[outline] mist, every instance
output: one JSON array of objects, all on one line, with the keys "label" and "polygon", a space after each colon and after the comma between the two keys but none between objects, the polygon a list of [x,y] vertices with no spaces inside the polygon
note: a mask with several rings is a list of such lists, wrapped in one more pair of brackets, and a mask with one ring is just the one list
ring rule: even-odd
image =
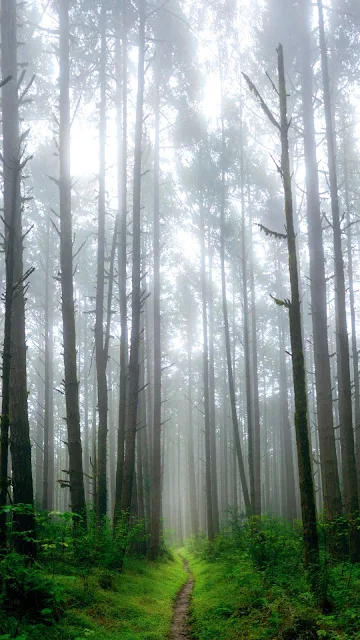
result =
[{"label": "mist", "polygon": [[[121,530],[115,565],[121,570],[133,554],[156,561],[166,549],[183,547],[189,539],[215,544],[239,527],[258,527],[269,518],[300,532],[302,558],[312,593],[319,591],[324,526],[346,521],[346,542],[330,542],[330,555],[356,564],[360,560],[359,513],[360,470],[359,293],[360,245],[359,229],[360,13],[356,0],[221,0],[217,2],[82,0],[1,1],[2,221],[3,252],[0,260],[2,356],[0,494],[0,547],[34,559],[41,551],[38,517],[58,519],[68,513],[75,531]],[[322,594],[322,607],[332,598]]]}]

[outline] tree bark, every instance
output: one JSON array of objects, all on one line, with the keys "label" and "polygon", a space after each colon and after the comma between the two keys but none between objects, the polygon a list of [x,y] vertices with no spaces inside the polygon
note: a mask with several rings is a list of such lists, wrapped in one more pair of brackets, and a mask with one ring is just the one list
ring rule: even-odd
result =
[{"label": "tree bark", "polygon": [[[252,393],[253,415],[254,451],[254,477],[255,493],[254,514],[261,515],[261,451],[260,428],[259,392],[258,369],[258,357],[257,334],[256,300],[255,291],[254,260],[252,226],[253,222],[250,214],[250,225],[249,234],[251,258],[250,267],[251,308],[251,329],[252,351]],[[249,196],[249,206],[251,210],[250,194]]]},{"label": "tree bark", "polygon": [[250,496],[252,512],[255,515],[260,515],[255,512],[255,496],[254,449],[252,399],[250,364],[249,324],[248,278],[247,261],[247,247],[246,236],[245,213],[244,186],[243,167],[241,170],[241,206],[242,212],[241,235],[241,248],[242,254],[241,258],[242,272],[243,314],[243,332],[245,371],[246,405],[246,413],[248,444],[248,457]]},{"label": "tree bark", "polygon": [[138,82],[136,108],[134,163],[133,198],[132,253],[133,257],[132,272],[132,319],[129,368],[129,388],[126,439],[126,449],[123,472],[121,503],[121,509],[124,515],[124,523],[127,528],[129,523],[135,465],[135,449],[137,426],[137,414],[139,383],[139,352],[141,301],[141,182],[142,178],[141,171],[143,116],[144,87],[145,35],[145,0],[139,0],[139,43],[138,66]]},{"label": "tree bark", "polygon": [[69,52],[69,39],[70,35],[69,20],[69,0],[62,0],[59,4],[59,17],[60,47],[59,51],[60,73],[59,83],[60,87],[60,113],[59,136],[60,173],[59,180],[60,202],[60,256],[61,278],[63,333],[64,361],[65,374],[64,379],[68,439],[69,467],[69,481],[72,511],[82,517],[84,525],[86,522],[86,512],[80,427],[79,395],[76,359],[76,343],[73,274],[73,261],[72,246],[73,240],[72,223],[70,158],[70,132],[71,126],[69,85],[70,75]]},{"label": "tree bark", "polygon": [[187,350],[188,372],[188,388],[187,386],[188,400],[187,438],[188,454],[189,482],[189,490],[190,512],[192,534],[196,536],[199,531],[199,520],[197,506],[195,470],[194,449],[193,427],[192,404],[192,389],[193,385],[192,374],[192,330],[190,314],[189,312],[187,315]]},{"label": "tree bark", "polygon": [[222,105],[221,114],[221,136],[222,140],[221,179],[220,210],[220,250],[221,272],[222,300],[224,323],[224,329],[226,354],[229,389],[232,419],[234,434],[234,441],[238,463],[240,477],[244,499],[245,507],[247,515],[251,514],[252,510],[245,470],[240,439],[237,413],[233,372],[233,366],[231,356],[231,351],[228,312],[226,292],[225,253],[225,215],[226,193],[226,185],[225,180],[226,176],[225,169],[225,133],[223,107]]},{"label": "tree bark", "polygon": [[203,370],[205,429],[205,479],[206,501],[207,527],[207,531],[209,540],[213,540],[215,535],[213,519],[213,514],[211,472],[211,452],[210,429],[209,385],[209,370],[208,347],[208,330],[207,307],[207,289],[206,266],[205,232],[205,215],[204,204],[202,200],[203,195],[201,192],[200,213],[201,276],[202,314],[203,346]]},{"label": "tree bark", "polygon": [[319,191],[319,182],[314,121],[312,65],[311,55],[309,1],[305,0],[303,9],[302,60],[302,87],[304,143],[306,174],[307,215],[310,270],[311,311],[313,331],[317,417],[321,463],[321,472],[325,513],[329,520],[340,517],[342,509],[339,476],[336,453],[332,403],[332,389],[328,342],[328,326],[326,292],[326,280]]},{"label": "tree bark", "polygon": [[216,422],[215,389],[215,367],[214,344],[214,325],[213,292],[212,265],[212,252],[210,232],[210,226],[208,232],[209,277],[208,296],[208,302],[209,316],[208,321],[209,327],[209,408],[210,430],[210,446],[211,468],[212,506],[214,533],[216,536],[219,531],[219,517],[218,494],[217,469]]},{"label": "tree bark", "polygon": [[352,415],[351,381],[350,376],[349,349],[346,312],[346,294],[340,218],[340,213],[336,161],[336,154],[328,66],[322,0],[318,0],[319,28],[325,115],[331,204],[333,233],[335,269],[336,325],[338,340],[337,362],[338,372],[338,389],[342,467],[343,493],[345,512],[349,519],[350,525],[350,534],[349,543],[350,559],[355,562],[360,559],[360,530],[351,523],[357,516],[359,508],[357,475]]},{"label": "tree bark", "polygon": [[100,524],[107,512],[107,465],[108,395],[106,371],[107,365],[107,357],[104,346],[104,305],[105,283],[105,222],[106,196],[105,192],[106,150],[106,54],[107,47],[106,38],[106,7],[103,2],[101,6],[100,23],[99,27],[101,44],[100,61],[100,75],[99,79],[100,89],[99,138],[99,184],[98,209],[97,258],[96,311],[95,328],[95,346],[98,394],[98,412],[99,416],[98,429],[98,483],[97,506],[97,518]]},{"label": "tree bark", "polygon": [[349,190],[349,180],[348,163],[346,143],[344,138],[344,184],[346,212],[347,240],[347,252],[350,306],[351,326],[351,345],[353,369],[354,408],[355,449],[356,455],[358,490],[358,495],[360,491],[360,396],[359,373],[359,356],[357,346],[356,317],[354,281],[354,275],[352,247],[352,242],[353,236],[352,231],[351,210]]},{"label": "tree bark", "polygon": [[[127,403],[128,346],[127,307],[127,295],[126,291],[127,271],[127,135],[127,0],[123,0],[122,9],[122,20],[118,14],[116,20],[116,88],[117,130],[117,158],[118,172],[117,179],[118,201],[119,235],[118,268],[119,274],[120,322],[120,381],[117,456],[116,485],[114,520],[115,524],[121,508],[121,501],[125,444],[126,407]],[[119,45],[122,39],[122,46]]]},{"label": "tree bark", "polygon": [[289,124],[287,116],[287,99],[284,64],[283,49],[279,44],[278,54],[279,91],[280,105],[280,132],[282,153],[281,158],[281,172],[283,181],[285,198],[285,211],[291,295],[291,299],[288,303],[289,313],[295,407],[295,424],[298,452],[298,461],[304,541],[305,563],[312,575],[313,587],[318,588],[319,551],[316,521],[316,514],[309,437],[307,419],[307,397],[301,321],[301,308],[299,290],[298,264],[296,246],[296,236],[294,228],[292,192],[288,134]]},{"label": "tree bark", "polygon": [[[289,415],[288,390],[285,354],[285,330],[282,310],[280,308],[279,313],[279,389],[281,429],[282,462],[284,469],[284,483],[282,483],[283,491],[285,495],[284,506],[284,516],[291,522],[295,521],[296,515],[295,474],[294,472],[293,453]],[[280,276],[282,266],[279,260],[277,271]]]},{"label": "tree bark", "polygon": [[45,277],[45,339],[44,372],[45,393],[44,404],[44,452],[43,475],[43,500],[42,505],[43,509],[51,511],[53,509],[54,491],[54,426],[53,403],[53,343],[54,339],[53,332],[53,292],[51,272],[51,224],[49,219],[47,228],[46,266]]},{"label": "tree bark", "polygon": [[[160,75],[159,60],[155,59],[155,108],[154,172],[153,248],[154,271],[153,275],[154,345],[154,384],[153,407],[153,444],[152,467],[152,490],[149,555],[153,560],[159,555],[160,547],[161,488],[161,358],[161,327],[160,304],[161,285],[160,280],[160,200],[159,191],[160,169]],[[157,56],[159,56],[159,48],[157,47]]]},{"label": "tree bark", "polygon": [[[25,291],[27,275],[23,270],[22,202],[20,189],[21,171],[27,162],[20,142],[19,121],[19,105],[17,79],[17,5],[11,0],[1,0],[1,69],[3,78],[12,77],[3,90],[2,101],[3,164],[4,197],[3,202],[6,238],[5,242],[7,254],[6,259],[8,304],[11,295],[10,315],[7,319],[6,336],[6,344],[4,344],[5,368],[3,380],[5,384],[3,402],[9,403],[9,407],[3,407],[2,412],[3,441],[2,446],[2,456],[6,456],[8,428],[10,412],[10,444],[12,467],[13,503],[28,505],[28,509],[15,514],[13,519],[14,529],[20,535],[16,536],[16,547],[19,552],[34,556],[36,553],[34,516],[32,510],[34,505],[31,460],[31,448],[29,432],[25,324]],[[4,460],[1,473],[2,491],[7,493],[7,465]],[[10,379],[6,379],[10,368]],[[10,331],[10,349],[8,344]]]}]

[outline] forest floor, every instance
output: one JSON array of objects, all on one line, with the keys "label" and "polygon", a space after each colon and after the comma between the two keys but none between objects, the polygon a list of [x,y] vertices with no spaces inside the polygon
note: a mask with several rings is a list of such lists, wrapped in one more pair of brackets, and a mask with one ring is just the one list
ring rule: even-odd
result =
[{"label": "forest floor", "polygon": [[285,569],[278,572],[274,566],[263,571],[256,568],[247,553],[225,553],[208,557],[204,554],[190,553],[188,549],[184,549],[180,552],[189,561],[189,567],[194,579],[194,587],[191,595],[189,617],[190,637],[197,640],[344,640],[352,639],[360,640],[360,567],[343,563],[329,569],[327,577],[330,597],[333,604],[332,612],[325,614],[317,606],[306,582],[303,570],[299,567],[296,573],[292,574],[290,565],[288,574]]},{"label": "forest floor", "polygon": [[[106,569],[93,569],[89,575],[81,575],[70,567],[57,568],[54,580],[64,599],[63,614],[59,616],[54,624],[32,624],[28,621],[23,621],[16,631],[5,635],[1,635],[1,610],[0,614],[0,639],[35,640],[168,640],[174,613],[174,608],[185,592],[182,587],[189,584],[189,576],[179,555],[175,552],[173,556],[154,562],[130,557],[126,559],[124,569],[122,573]],[[187,636],[175,635],[176,640]]]},{"label": "forest floor", "polygon": [[234,545],[233,539],[222,535],[211,545],[204,538],[189,542],[189,547],[170,552],[157,562],[151,562],[142,558],[126,557],[123,572],[93,567],[85,571],[65,560],[53,565],[44,565],[36,579],[49,579],[59,594],[59,609],[43,609],[42,614],[49,612],[48,622],[22,617],[14,610],[12,623],[11,614],[0,611],[0,640],[197,640],[360,640],[360,566],[345,562],[329,565],[326,572],[326,581],[333,610],[325,615],[320,610],[311,594],[301,560],[301,546],[297,546],[297,538],[273,536],[274,529],[269,529],[268,545],[274,545],[264,564],[263,547],[259,556],[256,545],[252,550],[246,538],[246,546]]},{"label": "forest floor", "polygon": [[188,560],[180,555],[184,565],[185,570],[188,575],[188,580],[178,595],[174,606],[174,610],[170,640],[180,640],[189,638],[189,616],[190,600],[194,585],[194,580],[189,568]]}]

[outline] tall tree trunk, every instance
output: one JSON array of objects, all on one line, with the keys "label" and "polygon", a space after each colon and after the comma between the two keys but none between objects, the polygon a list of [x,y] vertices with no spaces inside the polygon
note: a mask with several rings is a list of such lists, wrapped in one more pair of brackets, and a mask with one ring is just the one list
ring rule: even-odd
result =
[{"label": "tall tree trunk", "polygon": [[[335,269],[336,321],[339,348],[337,354],[339,407],[342,468],[343,492],[345,511],[350,521],[357,517],[359,508],[357,475],[352,415],[351,381],[350,376],[349,349],[346,313],[346,297],[344,267],[340,219],[340,214],[336,162],[336,154],[328,66],[322,0],[318,0],[319,28],[325,113],[329,177],[332,217]],[[350,557],[352,561],[358,561],[360,557],[360,530],[351,525],[349,543]]]},{"label": "tall tree trunk", "polygon": [[311,316],[312,316],[317,409],[317,421],[319,438],[324,506],[327,518],[331,519],[339,517],[342,512],[341,496],[335,442],[332,403],[332,389],[328,342],[328,328],[326,293],[326,279],[323,240],[322,236],[318,170],[314,120],[312,67],[310,33],[310,8],[308,0],[305,1],[303,10],[302,61],[302,85],[304,144],[306,174],[307,217],[310,266]]},{"label": "tall tree trunk", "polygon": [[[209,386],[209,369],[208,346],[208,330],[207,307],[207,289],[206,266],[205,232],[205,210],[203,201],[201,199],[200,206],[200,225],[201,247],[201,284],[202,306],[203,353],[203,374],[204,396],[205,432],[205,480],[206,502],[207,525],[208,539],[212,540],[215,534],[214,529],[213,516],[211,472],[211,453],[210,430]],[[202,192],[199,198],[203,198]]]},{"label": "tall tree trunk", "polygon": [[344,164],[346,217],[347,235],[347,252],[349,279],[350,309],[351,323],[351,351],[353,364],[354,380],[354,417],[356,461],[358,485],[358,494],[360,491],[360,396],[359,373],[359,355],[357,346],[356,323],[355,295],[354,286],[354,273],[352,249],[352,241],[353,237],[352,230],[352,223],[350,213],[349,180],[348,169],[346,146],[344,141]]},{"label": "tall tree trunk", "polygon": [[97,413],[96,409],[97,403],[97,398],[96,369],[94,366],[93,373],[92,398],[92,456],[91,460],[92,470],[92,476],[93,480],[92,485],[92,497],[93,509],[96,514],[97,502],[97,488],[98,484],[97,479],[97,419],[96,421]]},{"label": "tall tree trunk", "polygon": [[177,502],[178,506],[177,529],[177,538],[179,546],[182,547],[184,543],[184,528],[182,508],[182,503],[181,480],[181,438],[180,431],[177,435]]},{"label": "tall tree trunk", "polygon": [[[14,281],[15,222],[15,210],[16,194],[18,190],[17,184],[20,179],[19,168],[19,160],[16,156],[12,161],[13,169],[12,176],[8,175],[8,179],[11,179],[11,191],[8,195],[11,210],[7,212],[7,233],[5,247],[5,256],[6,274],[4,331],[2,361],[2,401],[1,424],[0,457],[0,507],[5,507],[7,502],[10,483],[9,470],[9,440],[10,418],[10,388],[11,366],[11,334]],[[0,544],[2,548],[6,548],[7,538],[7,529],[6,514],[3,510],[0,514]],[[4,5],[2,2],[1,25],[5,27],[6,14]],[[4,197],[8,188],[5,178],[5,166],[4,169]],[[4,111],[7,99],[3,96],[2,106],[4,119]],[[5,158],[5,148],[2,156]],[[15,83],[15,79],[11,81]]]},{"label": "tall tree trunk", "polygon": [[141,524],[140,532],[141,536],[138,546],[139,552],[144,555],[146,554],[145,506],[144,477],[144,466],[143,462],[144,456],[144,435],[146,428],[145,388],[144,387],[145,373],[144,369],[145,365],[144,334],[143,329],[143,319],[141,322],[141,331],[142,335],[140,349],[140,358],[139,385],[140,389],[138,405],[138,429],[136,438],[137,458],[136,462],[137,476],[138,513],[138,518]]},{"label": "tall tree trunk", "polygon": [[[284,481],[282,484],[284,495],[285,517],[291,522],[295,521],[296,515],[295,476],[294,472],[293,453],[290,422],[289,416],[287,376],[285,354],[285,334],[283,314],[281,308],[279,311],[279,384],[280,406],[282,456],[284,471]],[[277,272],[281,274],[281,265],[279,260]]]},{"label": "tall tree trunk", "polygon": [[[251,256],[250,271],[251,303],[251,329],[252,351],[252,393],[253,415],[254,451],[254,476],[255,494],[254,513],[261,516],[261,452],[260,429],[259,389],[258,370],[257,324],[256,311],[255,280],[252,226],[253,222],[250,214],[250,222],[249,235]],[[249,196],[249,206],[251,211],[250,194]]]},{"label": "tall tree trunk", "polygon": [[[118,201],[119,235],[118,268],[119,274],[120,322],[120,375],[119,408],[116,483],[114,518],[115,523],[120,512],[124,461],[127,387],[128,359],[127,296],[126,292],[127,270],[127,146],[127,93],[128,89],[127,82],[127,0],[123,0],[122,7],[122,20],[118,14],[116,19],[116,93],[117,125],[117,167],[118,171],[117,178]],[[122,39],[122,46],[119,45]]]},{"label": "tall tree trunk", "polygon": [[107,361],[104,345],[104,312],[105,266],[105,220],[106,198],[105,190],[106,134],[106,54],[107,47],[106,38],[106,6],[102,2],[99,27],[101,43],[100,62],[100,76],[99,80],[100,88],[99,140],[99,182],[98,215],[97,254],[96,314],[95,327],[95,343],[98,397],[98,411],[99,415],[98,432],[98,473],[97,518],[100,523],[107,514],[107,468],[108,394],[106,373]]},{"label": "tall tree trunk", "polygon": [[90,440],[89,425],[89,396],[90,392],[89,385],[89,377],[90,373],[89,369],[88,350],[88,334],[87,311],[87,299],[85,298],[84,320],[83,324],[84,340],[83,374],[84,382],[84,459],[84,468],[85,482],[84,480],[85,490],[86,504],[89,504],[90,500],[90,448],[89,444]]},{"label": "tall tree trunk", "polygon": [[218,494],[217,469],[216,424],[215,387],[215,382],[214,329],[213,290],[212,267],[212,252],[210,232],[210,226],[208,232],[209,277],[208,298],[209,320],[209,408],[210,430],[210,446],[211,468],[212,504],[213,523],[215,536],[219,531],[219,517]]},{"label": "tall tree trunk", "polygon": [[[158,556],[160,549],[161,488],[161,358],[161,332],[160,299],[161,288],[160,279],[160,202],[159,191],[160,169],[160,75],[159,60],[155,59],[155,110],[154,171],[154,204],[153,235],[154,285],[153,289],[154,319],[154,385],[153,408],[153,444],[152,467],[152,495],[151,512],[150,535],[149,555],[153,560]],[[159,56],[159,48],[157,48],[157,56]]]},{"label": "tall tree trunk", "polygon": [[241,258],[242,270],[243,306],[243,335],[244,349],[245,371],[246,403],[247,435],[248,435],[248,457],[250,496],[252,512],[256,515],[255,510],[255,485],[254,462],[253,414],[252,409],[252,394],[251,383],[250,360],[249,327],[249,304],[248,300],[247,249],[247,244],[245,218],[244,184],[243,167],[241,173],[241,204],[242,213],[241,236],[241,246],[242,254]]},{"label": "tall tree trunk", "polygon": [[52,510],[54,497],[54,418],[53,395],[53,343],[54,339],[53,332],[53,292],[51,272],[51,224],[49,219],[47,229],[46,263],[45,278],[45,337],[44,370],[45,395],[44,402],[44,452],[43,475],[43,497],[42,506],[44,510]]},{"label": "tall tree trunk", "polygon": [[234,441],[238,463],[241,483],[244,498],[245,508],[248,515],[252,514],[252,510],[245,470],[240,438],[236,404],[235,391],[231,350],[228,313],[226,290],[225,257],[225,218],[226,196],[225,148],[225,132],[223,106],[222,104],[221,111],[222,150],[221,157],[221,183],[220,206],[220,251],[221,273],[222,300],[224,323],[224,329],[228,377],[230,398],[232,420],[234,433]]},{"label": "tall tree trunk", "polygon": [[249,87],[260,101],[261,107],[271,122],[279,129],[281,144],[281,163],[280,170],[284,188],[285,206],[286,236],[287,241],[291,299],[280,303],[288,308],[289,313],[295,407],[295,429],[296,433],[303,528],[305,563],[309,570],[313,589],[318,589],[319,550],[316,520],[316,512],[309,437],[307,418],[307,399],[305,369],[302,333],[301,308],[299,289],[299,275],[294,220],[288,133],[289,125],[287,114],[287,99],[283,49],[281,43],[278,48],[278,62],[280,117],[280,123],[277,122],[256,88],[249,78],[243,73]]},{"label": "tall tree trunk", "polygon": [[[37,385],[38,385],[37,392],[36,432],[35,453],[35,501],[36,505],[42,505],[43,489],[43,485],[42,481],[44,462],[44,397],[43,380],[38,371],[37,378],[38,376]],[[41,364],[44,348],[41,339],[39,358],[39,364]]]},{"label": "tall tree trunk", "polygon": [[[10,444],[12,467],[13,504],[24,504],[34,507],[31,461],[31,448],[29,432],[25,327],[25,301],[24,290],[27,276],[23,270],[22,206],[20,189],[21,171],[26,164],[19,134],[19,106],[17,76],[17,5],[11,0],[1,0],[1,69],[3,78],[12,77],[3,90],[2,103],[3,159],[3,175],[4,193],[3,206],[4,212],[6,244],[13,244],[13,248],[7,247],[7,284],[10,288],[8,295],[12,297],[7,329],[11,337],[10,349],[4,343],[5,371],[7,377],[10,368],[9,388],[5,388],[8,383],[3,376],[4,389],[10,411]],[[19,512],[14,515],[14,528],[17,533],[16,544],[18,551],[30,555],[36,555],[36,546],[33,540],[35,533],[35,523],[33,514],[29,509],[29,513]],[[4,438],[2,455],[6,456],[8,423],[3,410],[2,425],[4,429]],[[2,470],[2,490],[7,492],[7,463]]]},{"label": "tall tree trunk", "polygon": [[86,523],[86,509],[84,485],[80,424],[79,395],[76,360],[76,343],[73,274],[73,261],[72,246],[73,240],[72,223],[70,158],[70,132],[71,126],[69,85],[70,75],[69,52],[69,0],[63,0],[59,5],[59,17],[60,47],[59,51],[60,73],[59,79],[60,95],[59,145],[60,165],[59,187],[60,195],[60,256],[61,278],[63,333],[64,361],[65,374],[64,379],[68,440],[67,444],[69,456],[69,481],[71,500],[72,511],[82,516],[84,524]]},{"label": "tall tree trunk", "polygon": [[196,536],[199,531],[199,522],[197,505],[195,471],[194,448],[193,427],[192,404],[192,389],[193,385],[192,374],[192,328],[191,324],[190,313],[188,313],[187,322],[187,349],[188,371],[188,387],[187,391],[188,395],[187,445],[188,449],[189,486],[190,513],[192,534]]},{"label": "tall tree trunk", "polygon": [[278,54],[279,91],[280,105],[280,131],[282,152],[281,157],[281,171],[284,185],[285,207],[291,298],[288,304],[289,312],[295,406],[295,424],[298,452],[298,462],[304,539],[305,563],[312,573],[313,585],[318,588],[317,580],[318,576],[319,558],[318,536],[316,525],[316,513],[309,436],[307,420],[307,397],[301,321],[301,307],[299,291],[299,276],[294,223],[288,133],[289,125],[287,114],[287,99],[284,64],[283,49],[279,44]]},{"label": "tall tree trunk", "polygon": [[347,241],[347,254],[348,266],[349,288],[350,305],[351,327],[351,346],[353,367],[354,411],[355,444],[356,456],[358,488],[358,494],[360,491],[360,396],[359,373],[359,356],[357,346],[356,317],[353,266],[352,241],[353,237],[352,230],[351,212],[349,188],[348,162],[346,144],[344,138],[344,183],[346,211]]},{"label": "tall tree trunk", "polygon": [[132,271],[132,319],[129,368],[129,391],[126,436],[126,449],[123,472],[121,508],[124,514],[124,523],[127,529],[129,522],[135,466],[135,449],[137,426],[137,414],[139,383],[139,350],[141,302],[141,171],[142,145],[144,86],[145,36],[145,0],[139,0],[139,43],[138,66],[138,82],[136,108],[134,163],[133,198],[132,254],[133,258]]}]

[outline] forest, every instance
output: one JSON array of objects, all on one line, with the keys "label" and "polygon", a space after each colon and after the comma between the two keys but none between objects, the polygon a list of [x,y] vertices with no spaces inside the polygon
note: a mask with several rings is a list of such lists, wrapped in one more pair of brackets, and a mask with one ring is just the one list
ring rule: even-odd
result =
[{"label": "forest", "polygon": [[1,251],[0,260],[0,640],[261,640],[360,640],[360,0],[0,0],[0,202]]}]

